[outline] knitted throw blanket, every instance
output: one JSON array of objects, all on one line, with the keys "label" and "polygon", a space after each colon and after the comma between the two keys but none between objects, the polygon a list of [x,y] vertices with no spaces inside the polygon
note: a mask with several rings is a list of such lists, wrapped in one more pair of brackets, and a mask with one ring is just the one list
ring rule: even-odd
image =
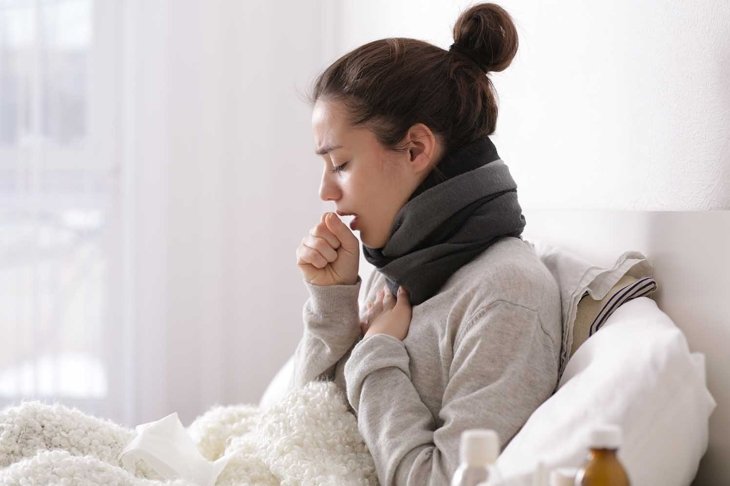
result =
[{"label": "knitted throw blanket", "polygon": [[[314,382],[291,392],[283,399],[266,410],[250,405],[216,406],[197,418],[187,429],[203,456],[212,461],[230,452],[233,456],[218,478],[216,485],[377,485],[378,481],[373,461],[358,431],[356,419],[348,410],[344,394],[331,382]],[[117,458],[125,446],[136,434],[133,430],[61,405],[47,405],[35,401],[0,410],[0,484],[44,485],[49,484],[90,484],[195,486],[184,480],[161,480],[144,462],[138,462],[134,475],[123,468]]]}]

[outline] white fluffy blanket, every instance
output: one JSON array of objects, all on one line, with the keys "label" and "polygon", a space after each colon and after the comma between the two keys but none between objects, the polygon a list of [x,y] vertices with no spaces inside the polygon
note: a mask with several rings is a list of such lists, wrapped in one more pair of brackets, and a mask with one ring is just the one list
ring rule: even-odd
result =
[{"label": "white fluffy blanket", "polygon": [[[217,485],[377,485],[378,481],[372,459],[358,431],[355,417],[349,412],[343,393],[332,383],[313,383],[294,391],[268,409],[247,405],[213,407],[187,427],[202,455],[212,461],[229,452],[234,455],[218,478]],[[59,404],[47,405],[34,401],[1,410],[0,415],[0,484],[46,485],[57,484],[155,485],[193,486],[185,480],[164,481],[142,462],[137,462],[134,475],[122,468],[117,457],[136,432],[109,421],[97,418]]]}]

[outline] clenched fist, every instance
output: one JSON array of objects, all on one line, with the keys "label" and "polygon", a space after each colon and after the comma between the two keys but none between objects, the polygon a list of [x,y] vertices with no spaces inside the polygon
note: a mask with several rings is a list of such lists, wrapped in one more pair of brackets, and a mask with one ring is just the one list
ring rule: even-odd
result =
[{"label": "clenched fist", "polygon": [[359,263],[359,241],[352,232],[339,218],[335,213],[328,212],[323,214],[319,224],[312,228],[307,236],[303,238],[296,251],[297,264],[303,274],[305,280],[311,284],[324,286],[345,284],[349,285],[357,283]]}]

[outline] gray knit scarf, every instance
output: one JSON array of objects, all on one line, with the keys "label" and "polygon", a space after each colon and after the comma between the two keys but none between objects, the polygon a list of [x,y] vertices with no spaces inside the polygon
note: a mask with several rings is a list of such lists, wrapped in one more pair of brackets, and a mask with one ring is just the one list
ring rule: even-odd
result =
[{"label": "gray knit scarf", "polygon": [[494,146],[487,136],[444,155],[438,165],[415,191],[409,200],[397,213],[390,237],[383,248],[375,249],[363,246],[363,252],[366,259],[385,275],[389,289],[394,295],[401,284],[408,292],[411,304],[418,305],[436,294],[447,280],[462,266],[468,263],[498,240],[506,236],[520,237],[526,222],[517,199],[516,186],[505,163],[499,157]]}]

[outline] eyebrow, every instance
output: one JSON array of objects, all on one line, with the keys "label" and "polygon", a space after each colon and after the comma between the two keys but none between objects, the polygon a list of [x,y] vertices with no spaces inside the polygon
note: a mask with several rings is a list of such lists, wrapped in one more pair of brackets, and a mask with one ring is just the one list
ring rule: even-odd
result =
[{"label": "eyebrow", "polygon": [[340,145],[335,145],[337,146],[326,146],[320,149],[315,152],[316,155],[324,155],[332,151],[340,148],[344,148]]}]

